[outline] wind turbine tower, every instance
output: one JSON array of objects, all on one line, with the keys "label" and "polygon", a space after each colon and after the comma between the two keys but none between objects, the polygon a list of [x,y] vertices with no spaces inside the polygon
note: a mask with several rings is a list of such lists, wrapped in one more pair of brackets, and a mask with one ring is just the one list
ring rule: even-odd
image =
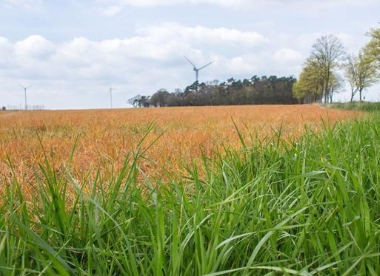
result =
[{"label": "wind turbine tower", "polygon": [[113,108],[113,104],[112,91],[117,89],[113,88],[110,84],[109,88],[110,96],[110,104],[111,110]]},{"label": "wind turbine tower", "polygon": [[32,87],[32,85],[28,86],[27,87],[20,84],[19,84],[24,90],[25,107],[25,110],[27,110],[27,89],[31,87]]},{"label": "wind turbine tower", "polygon": [[199,71],[210,65],[214,62],[216,61],[212,61],[201,67],[197,68],[194,64],[194,63],[189,60],[186,56],[183,57],[193,66],[193,70],[195,71],[196,78],[196,82],[198,82],[198,79]]}]

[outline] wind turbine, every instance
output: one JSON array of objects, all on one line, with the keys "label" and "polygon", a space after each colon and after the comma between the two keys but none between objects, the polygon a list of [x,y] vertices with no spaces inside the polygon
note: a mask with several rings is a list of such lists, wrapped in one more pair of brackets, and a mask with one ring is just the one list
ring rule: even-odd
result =
[{"label": "wind turbine", "polygon": [[214,62],[216,61],[212,61],[203,66],[198,68],[185,56],[184,57],[193,67],[194,72],[195,70],[196,80],[197,84],[198,82],[198,77],[199,71],[210,65]]},{"label": "wind turbine", "polygon": [[25,104],[25,110],[27,110],[27,89],[33,86],[31,85],[30,85],[26,87],[20,84],[19,84],[24,90]]},{"label": "wind turbine", "polygon": [[113,108],[113,104],[112,91],[117,89],[113,88],[110,84],[109,88],[110,94],[110,102],[111,110]]}]

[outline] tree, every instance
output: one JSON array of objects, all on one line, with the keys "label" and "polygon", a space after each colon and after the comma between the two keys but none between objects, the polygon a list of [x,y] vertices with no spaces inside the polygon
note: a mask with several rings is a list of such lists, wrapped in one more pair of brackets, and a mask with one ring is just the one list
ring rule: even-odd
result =
[{"label": "tree", "polygon": [[323,75],[319,68],[317,63],[313,60],[309,58],[306,62],[302,70],[298,81],[294,83],[293,88],[293,96],[303,102],[316,102],[321,100],[322,98],[324,83]]},{"label": "tree", "polygon": [[170,93],[165,89],[161,89],[159,90],[151,96],[150,101],[150,103],[157,107],[164,107],[168,105],[168,100],[170,96]]},{"label": "tree", "polygon": [[129,99],[128,98],[128,103],[132,105],[132,106],[136,108],[137,107],[139,106],[139,103],[141,99],[141,98],[144,97],[139,94],[135,96]]},{"label": "tree", "polygon": [[351,92],[350,102],[353,102],[353,99],[355,95],[356,95],[358,91],[357,86],[357,80],[358,72],[357,74],[358,68],[358,57],[353,55],[349,55],[347,58],[347,61],[345,65],[344,72],[345,77],[349,83],[350,84]]},{"label": "tree", "polygon": [[327,98],[331,92],[331,79],[334,73],[335,69],[339,68],[345,56],[345,50],[343,45],[340,40],[336,37],[332,35],[323,36],[316,41],[312,48],[312,52],[310,58],[310,60],[316,68],[320,76],[323,83],[322,92],[322,98],[325,103],[327,102]]},{"label": "tree", "polygon": [[141,107],[149,107],[150,103],[150,97],[148,96],[143,96],[139,99],[138,104],[138,106]]},{"label": "tree", "polygon": [[369,87],[377,81],[378,81],[379,76],[377,72],[376,65],[371,57],[367,54],[365,49],[361,50],[357,56],[353,55],[349,56],[345,65],[345,76],[349,83],[351,88],[351,97],[350,101],[352,102],[355,95],[359,92],[360,103],[362,100],[362,94],[363,90]]},{"label": "tree", "polygon": [[375,28],[370,30],[368,34],[371,38],[370,42],[365,46],[364,51],[365,55],[369,58],[369,60],[375,64],[376,64],[377,68],[380,69],[380,28],[376,29]]},{"label": "tree", "polygon": [[337,93],[341,91],[343,87],[344,81],[344,80],[340,75],[335,72],[334,71],[331,75],[329,87],[330,87],[329,93],[327,97],[328,98],[330,103],[332,103],[332,100],[334,93]]}]

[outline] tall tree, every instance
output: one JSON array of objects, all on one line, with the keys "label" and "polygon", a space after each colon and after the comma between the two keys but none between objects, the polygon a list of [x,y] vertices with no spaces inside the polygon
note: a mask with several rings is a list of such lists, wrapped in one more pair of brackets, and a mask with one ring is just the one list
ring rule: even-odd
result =
[{"label": "tall tree", "polygon": [[364,52],[369,59],[376,64],[377,67],[380,71],[380,28],[376,29],[374,28],[373,30],[372,28],[368,34],[371,38],[370,42],[364,47]]},{"label": "tall tree", "polygon": [[349,56],[345,65],[345,76],[349,83],[351,88],[351,103],[355,95],[359,92],[359,100],[362,101],[362,94],[363,90],[369,87],[373,84],[378,81],[379,75],[377,72],[376,65],[373,60],[368,54],[365,49],[361,50],[357,56],[353,55]]},{"label": "tall tree", "polygon": [[152,95],[150,99],[150,104],[151,104],[157,107],[163,107],[167,106],[170,95],[170,94],[167,90],[162,88]]},{"label": "tall tree", "polygon": [[322,93],[324,85],[323,75],[317,64],[313,59],[309,58],[305,63],[300,75],[298,81],[294,83],[293,88],[293,96],[303,102],[315,102],[320,101],[322,97]]},{"label": "tall tree", "polygon": [[136,108],[137,107],[139,107],[140,100],[143,99],[141,98],[145,96],[142,96],[139,94],[135,96],[129,99],[128,98],[128,103],[132,105],[132,106]]},{"label": "tall tree", "polygon": [[345,55],[345,50],[343,45],[341,41],[337,37],[332,35],[323,36],[316,41],[312,48],[312,52],[310,58],[310,60],[316,67],[323,81],[322,98],[327,103],[327,98],[331,92],[331,79],[333,75],[335,70],[339,68],[344,59]]},{"label": "tall tree", "polygon": [[353,99],[355,95],[356,95],[358,91],[357,87],[358,63],[358,57],[354,55],[350,55],[347,57],[347,61],[345,65],[344,71],[344,75],[348,82],[350,86],[351,92],[350,102],[353,102]]}]

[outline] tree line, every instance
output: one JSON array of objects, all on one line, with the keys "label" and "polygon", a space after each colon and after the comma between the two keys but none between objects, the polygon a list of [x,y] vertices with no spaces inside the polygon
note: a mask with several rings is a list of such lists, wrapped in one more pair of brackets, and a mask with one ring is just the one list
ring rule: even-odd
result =
[{"label": "tree line", "polygon": [[325,103],[332,102],[333,95],[343,90],[344,82],[347,81],[350,87],[350,102],[354,100],[355,96],[359,95],[359,101],[363,100],[363,91],[380,80],[380,28],[373,28],[367,34],[371,40],[355,54],[348,54],[343,44],[339,38],[333,35],[322,36],[313,44],[311,52],[304,64],[298,79],[291,77],[264,76],[260,77],[256,75],[249,79],[237,80],[231,78],[223,82],[216,81],[204,83],[195,82],[183,90],[177,88],[173,93],[161,88],[151,96],[145,96],[137,95],[127,101],[135,107],[164,106],[194,106],[219,105],[278,104],[287,104],[320,102]]},{"label": "tree line", "polygon": [[170,92],[165,89],[161,89],[151,96],[144,96],[138,95],[129,99],[129,103],[136,107],[161,106],[195,106],[218,105],[239,105],[262,104],[293,104],[297,102],[292,92],[292,87],[296,80],[294,77],[261,76],[263,77],[254,76],[249,79],[237,80],[231,78],[223,82],[215,81],[204,83],[195,82],[183,90],[177,89],[173,92]]}]

